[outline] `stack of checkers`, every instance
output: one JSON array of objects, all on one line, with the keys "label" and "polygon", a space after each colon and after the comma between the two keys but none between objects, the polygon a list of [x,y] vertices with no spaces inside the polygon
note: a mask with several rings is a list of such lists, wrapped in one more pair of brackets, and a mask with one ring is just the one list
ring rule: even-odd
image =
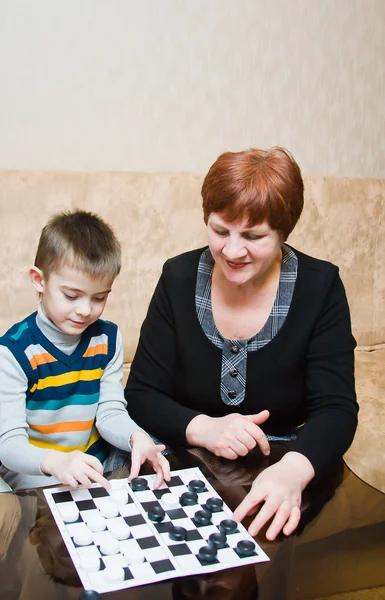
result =
[{"label": "stack of checkers", "polygon": [[186,469],[172,473],[170,481],[158,490],[151,490],[155,476],[138,477],[129,484],[125,479],[111,481],[111,489],[107,490],[95,484],[90,489],[50,488],[43,491],[84,587],[101,593],[179,576],[205,572],[268,560],[265,554],[255,543],[243,527],[232,520],[230,511],[204,477],[199,469]]}]

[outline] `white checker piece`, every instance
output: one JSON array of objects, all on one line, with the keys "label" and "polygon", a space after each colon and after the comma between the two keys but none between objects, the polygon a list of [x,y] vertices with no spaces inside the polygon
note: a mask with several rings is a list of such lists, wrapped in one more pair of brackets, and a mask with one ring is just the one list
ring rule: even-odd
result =
[{"label": "white checker piece", "polygon": [[[222,511],[212,513],[212,524],[197,527],[193,521],[196,512],[205,506],[208,499],[219,496],[198,468],[172,471],[170,484],[164,483],[158,491],[152,491],[156,475],[145,476],[150,489],[133,493],[126,479],[111,480],[111,493],[107,492],[97,484],[93,484],[90,489],[62,487],[43,490],[64,541],[85,589],[93,589],[101,593],[133,587],[176,577],[213,572],[232,567],[256,563],[269,560],[263,550],[256,545],[255,555],[240,558],[234,549],[240,540],[252,540],[242,525],[238,525],[238,531],[227,536],[227,547],[218,550],[217,562],[203,565],[197,555],[212,533],[217,533],[220,522],[231,518],[232,512],[224,503]],[[183,493],[189,491],[188,484],[193,480],[203,480],[207,489],[198,494],[198,504],[191,506],[182,506],[177,501]],[[107,508],[113,502],[118,510],[105,512],[112,515],[115,511],[117,516],[105,516],[106,530],[92,532],[92,522],[100,518],[100,509]],[[150,506],[145,503],[160,504],[167,513],[161,523],[150,521],[147,514]],[[184,541],[171,540],[167,532],[170,526],[184,527],[188,533],[188,539]],[[77,521],[64,523],[60,513],[76,515],[77,508],[80,512]],[[162,503],[162,496],[172,493],[172,508]],[[91,537],[93,541],[87,546],[74,545],[74,538],[85,542]],[[108,555],[101,552],[100,547],[107,549]],[[114,554],[109,552],[114,544]],[[161,495],[160,490],[167,491]]]},{"label": "white checker piece", "polygon": [[109,556],[105,556],[103,557],[103,561],[106,567],[117,566],[122,567],[126,567],[127,563],[122,554],[116,554],[118,555]]},{"label": "white checker piece", "polygon": [[71,537],[72,538],[79,534],[79,529],[81,533],[81,530],[86,526],[84,522],[80,522],[82,523],[72,523],[66,524],[66,527],[68,532]]}]

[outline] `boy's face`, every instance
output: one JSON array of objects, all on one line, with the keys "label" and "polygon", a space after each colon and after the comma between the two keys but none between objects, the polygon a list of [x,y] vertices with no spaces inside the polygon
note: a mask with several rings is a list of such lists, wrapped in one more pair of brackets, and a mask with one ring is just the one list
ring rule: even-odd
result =
[{"label": "boy's face", "polygon": [[42,306],[46,315],[62,332],[71,335],[79,335],[100,317],[105,307],[113,281],[112,277],[107,277],[99,279],[92,279],[80,271],[68,266],[64,265],[51,273],[47,280],[41,270],[35,267],[30,268],[30,278],[35,288],[41,295]]}]

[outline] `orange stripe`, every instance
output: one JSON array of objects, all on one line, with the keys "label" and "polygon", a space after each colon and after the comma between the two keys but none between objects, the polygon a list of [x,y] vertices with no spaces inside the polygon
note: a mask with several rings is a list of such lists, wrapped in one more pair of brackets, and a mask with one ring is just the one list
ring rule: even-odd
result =
[{"label": "orange stripe", "polygon": [[54,424],[44,425],[36,425],[30,424],[29,427],[34,430],[43,434],[47,434],[65,432],[70,432],[91,430],[94,422],[94,419],[87,421],[80,421],[62,422]]},{"label": "orange stripe", "polygon": [[96,355],[99,354],[107,355],[107,344],[98,344],[92,347],[89,347],[83,355],[83,357],[91,357]]},{"label": "orange stripe", "polygon": [[43,354],[38,354],[31,357],[30,362],[31,366],[34,370],[36,369],[38,365],[51,363],[52,362],[56,362],[56,360],[53,356],[48,353],[41,353]]}]

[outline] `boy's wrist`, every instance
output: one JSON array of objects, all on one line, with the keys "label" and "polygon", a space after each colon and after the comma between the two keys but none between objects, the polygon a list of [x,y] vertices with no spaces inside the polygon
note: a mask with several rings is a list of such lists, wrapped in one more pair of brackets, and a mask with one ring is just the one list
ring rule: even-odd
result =
[{"label": "boy's wrist", "polygon": [[48,475],[52,475],[52,458],[54,461],[54,456],[56,455],[57,451],[53,450],[48,450],[41,461],[40,465],[40,469],[43,474]]}]

